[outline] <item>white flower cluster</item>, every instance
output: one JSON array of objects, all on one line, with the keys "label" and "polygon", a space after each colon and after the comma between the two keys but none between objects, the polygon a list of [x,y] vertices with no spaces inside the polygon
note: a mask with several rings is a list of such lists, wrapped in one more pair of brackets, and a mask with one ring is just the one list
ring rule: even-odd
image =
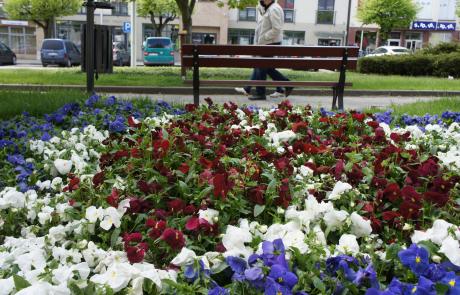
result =
[{"label": "white flower cluster", "polygon": [[447,222],[441,219],[437,219],[433,224],[432,228],[425,231],[421,231],[415,230],[412,238],[412,242],[417,243],[428,240],[440,246],[439,252],[444,254],[453,264],[460,267],[460,227]]},{"label": "white flower cluster", "polygon": [[96,150],[99,145],[108,135],[108,131],[100,132],[92,125],[85,127],[82,132],[77,128],[67,131],[62,131],[60,137],[53,137],[47,142],[39,140],[34,140],[30,141],[29,146],[30,150],[36,155],[42,157],[45,163],[44,168],[51,172],[52,176],[65,175],[74,169],[73,172],[80,174],[84,173],[87,166],[91,163],[96,163],[100,155]]}]

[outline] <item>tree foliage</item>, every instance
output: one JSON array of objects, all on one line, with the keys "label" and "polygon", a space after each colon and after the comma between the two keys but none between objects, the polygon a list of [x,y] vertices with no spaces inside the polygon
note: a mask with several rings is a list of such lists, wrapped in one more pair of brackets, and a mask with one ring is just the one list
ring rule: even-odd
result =
[{"label": "tree foliage", "polygon": [[160,36],[163,29],[167,24],[175,19],[180,13],[179,9],[175,1],[176,0],[138,0],[137,9],[139,16],[145,17],[149,17],[155,29],[158,36]]},{"label": "tree foliage", "polygon": [[5,4],[5,10],[9,18],[16,19],[26,20],[34,22],[44,30],[45,36],[47,38],[53,37],[54,33],[54,20],[58,17],[62,16],[73,15],[77,13],[83,2],[82,0],[7,0]]},{"label": "tree foliage", "polygon": [[380,27],[380,31],[382,38],[386,39],[391,31],[396,28],[408,28],[413,20],[415,20],[418,9],[415,3],[411,0],[364,0],[358,10],[358,18],[365,24],[376,24]]}]

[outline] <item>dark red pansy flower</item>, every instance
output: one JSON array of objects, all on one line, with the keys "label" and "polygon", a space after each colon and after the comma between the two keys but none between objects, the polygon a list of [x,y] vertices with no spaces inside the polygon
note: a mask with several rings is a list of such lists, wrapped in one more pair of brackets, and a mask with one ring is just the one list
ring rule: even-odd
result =
[{"label": "dark red pansy flower", "polygon": [[449,195],[446,193],[432,191],[428,191],[424,193],[423,198],[431,203],[436,205],[437,206],[442,207],[446,205],[449,201]]},{"label": "dark red pansy flower", "polygon": [[170,247],[176,250],[179,250],[184,247],[185,243],[185,239],[182,232],[178,230],[172,228],[169,228],[165,229],[161,237],[161,239],[167,243]]},{"label": "dark red pansy flower", "polygon": [[366,123],[366,124],[374,129],[377,129],[375,128],[379,127],[379,122],[375,121],[370,121]]},{"label": "dark red pansy flower", "polygon": [[420,214],[420,212],[421,206],[410,202],[404,201],[399,208],[399,211],[404,218],[407,219],[412,219],[417,218]]},{"label": "dark red pansy flower", "polygon": [[387,221],[391,221],[395,219],[400,217],[401,215],[401,214],[395,211],[386,211],[382,213],[382,216],[383,220]]},{"label": "dark red pansy flower", "polygon": [[368,213],[373,213],[374,211],[374,205],[370,202],[364,202],[363,205],[362,210]]},{"label": "dark red pansy flower", "polygon": [[363,122],[366,116],[364,113],[353,113],[352,116],[352,118],[359,122]]},{"label": "dark red pansy flower", "polygon": [[148,222],[148,227],[150,227],[150,231],[148,233],[149,237],[155,240],[159,238],[163,233],[167,226],[167,225],[166,221],[162,220],[157,221],[150,219],[151,221]]},{"label": "dark red pansy flower", "polygon": [[390,138],[396,143],[399,143],[401,141],[402,137],[397,133],[394,132],[390,134]]},{"label": "dark red pansy flower", "polygon": [[186,205],[184,201],[180,199],[175,199],[168,202],[168,206],[170,209],[171,213],[176,214],[183,212],[184,209]]},{"label": "dark red pansy flower", "polygon": [[417,170],[421,177],[436,176],[438,173],[440,168],[438,163],[432,158],[430,158],[421,164],[421,165]]},{"label": "dark red pansy flower", "polygon": [[215,250],[216,252],[223,253],[227,251],[224,245],[222,244],[224,243],[218,243],[217,245],[216,243]]},{"label": "dark red pansy flower", "polygon": [[199,219],[199,230],[205,235],[211,236],[215,236],[219,233],[218,230],[218,225],[217,223],[211,224],[206,220],[202,219]]},{"label": "dark red pansy flower", "polygon": [[214,104],[211,98],[209,97],[208,97],[204,99],[210,108],[213,104]]},{"label": "dark red pansy flower", "polygon": [[375,232],[380,232],[382,229],[382,221],[373,216],[371,216],[370,221],[371,219],[371,223],[372,231]]},{"label": "dark red pansy flower", "polygon": [[63,188],[63,192],[72,191],[77,190],[79,188],[80,180],[79,178],[73,175],[72,175],[70,179],[69,184],[67,186]]},{"label": "dark red pansy flower", "polygon": [[183,210],[184,214],[187,215],[191,215],[195,213],[196,213],[197,210],[195,206],[191,204],[189,205],[187,205]]},{"label": "dark red pansy flower", "polygon": [[190,218],[189,218],[186,223],[185,228],[190,231],[195,231],[199,229],[200,222],[198,217],[194,216]]},{"label": "dark red pansy flower", "polygon": [[118,160],[122,158],[126,158],[130,156],[130,152],[127,150],[120,150],[115,153],[113,158],[114,160]]},{"label": "dark red pansy flower", "polygon": [[147,183],[147,182],[143,180],[139,180],[137,184],[138,189],[145,194],[147,194],[158,193],[161,189],[162,188],[160,184],[154,181],[150,183]]},{"label": "dark red pansy flower", "polygon": [[347,175],[349,182],[353,184],[357,184],[361,182],[364,177],[364,175],[362,171],[362,168],[355,163],[352,167],[351,171],[347,173]]},{"label": "dark red pansy flower", "polygon": [[115,188],[113,188],[111,194],[112,195],[107,196],[106,201],[113,207],[118,207],[119,195],[118,190]]},{"label": "dark red pansy flower", "polygon": [[132,214],[139,213],[147,213],[152,207],[151,202],[147,200],[144,200],[139,198],[131,197],[129,202],[130,206],[128,209],[128,212]]},{"label": "dark red pansy flower", "polygon": [[341,178],[342,173],[344,172],[345,164],[343,160],[342,159],[338,159],[340,160],[337,160],[334,170],[334,176],[336,180],[340,180]]},{"label": "dark red pansy flower", "polygon": [[292,124],[292,131],[296,133],[302,130],[306,130],[308,127],[308,123],[304,121],[300,121],[302,122],[297,122]]},{"label": "dark red pansy flower", "polygon": [[192,112],[196,110],[197,108],[198,107],[194,104],[186,104],[185,106],[185,110],[188,112]]},{"label": "dark red pansy flower", "polygon": [[131,157],[136,158],[142,158],[143,155],[142,154],[141,150],[140,150],[137,148],[131,148],[130,151]]},{"label": "dark red pansy flower", "polygon": [[431,191],[434,191],[442,193],[449,193],[449,191],[453,188],[455,184],[454,182],[449,180],[450,181],[445,180],[441,177],[436,177],[438,178],[435,178],[430,186],[429,186]]},{"label": "dark red pansy flower", "polygon": [[290,160],[286,157],[281,157],[283,158],[276,159],[274,163],[275,168],[280,172],[283,172],[285,170],[289,170],[290,164]]},{"label": "dark red pansy flower", "polygon": [[69,198],[68,203],[70,206],[74,206],[76,202],[74,199],[70,199]]},{"label": "dark red pansy flower", "polygon": [[100,186],[103,182],[105,177],[105,173],[104,170],[102,170],[94,175],[92,181],[94,187],[96,188]]},{"label": "dark red pansy flower", "polygon": [[138,232],[133,232],[135,233],[124,233],[123,237],[123,241],[126,243],[135,242],[141,242],[143,238],[142,234]]},{"label": "dark red pansy flower", "polygon": [[158,159],[164,158],[166,155],[169,149],[170,145],[169,141],[164,139],[158,139],[153,142],[153,156]]},{"label": "dark red pansy flower", "polygon": [[385,178],[381,178],[377,177],[374,176],[372,179],[371,184],[377,188],[382,189],[386,188],[388,184],[388,182]]},{"label": "dark red pansy flower", "polygon": [[253,188],[248,191],[247,195],[250,200],[254,203],[260,205],[264,205],[265,203],[265,199],[264,197],[265,191],[267,187],[266,185],[260,185],[258,186]]},{"label": "dark red pansy flower", "polygon": [[155,217],[162,220],[166,220],[169,215],[169,214],[166,210],[160,209],[155,209],[154,213]]},{"label": "dark red pansy flower", "polygon": [[136,120],[133,116],[129,116],[128,119],[128,123],[129,127],[136,128],[140,128],[142,124],[140,122],[136,122]]},{"label": "dark red pansy flower", "polygon": [[143,261],[145,254],[145,253],[148,249],[148,245],[145,243],[139,243],[139,245],[137,246],[127,246],[125,250],[127,254],[128,259],[130,263],[139,263]]},{"label": "dark red pansy flower", "polygon": [[385,133],[383,128],[381,127],[379,127],[375,129],[374,134],[374,140],[380,142],[385,141],[386,139]]},{"label": "dark red pansy flower", "polygon": [[405,202],[407,202],[418,205],[421,201],[422,199],[421,195],[417,192],[413,186],[405,186],[401,191],[401,195],[402,195]]},{"label": "dark red pansy flower", "polygon": [[188,164],[187,163],[183,163],[179,166],[178,170],[182,172],[183,174],[187,174],[190,168]]},{"label": "dark red pansy flower", "polygon": [[292,199],[292,197],[290,193],[289,183],[289,179],[286,178],[282,180],[282,183],[279,189],[279,197],[275,199],[275,205],[280,206],[283,208],[287,208],[289,205]]},{"label": "dark red pansy flower", "polygon": [[392,202],[394,202],[399,199],[400,199],[401,195],[401,191],[399,185],[396,183],[391,183],[387,185],[383,192],[383,198]]},{"label": "dark red pansy flower", "polygon": [[214,190],[214,195],[217,199],[219,197],[223,199],[226,199],[227,193],[228,193],[232,186],[230,181],[229,181],[227,173],[218,173],[220,174],[215,174],[212,181],[213,182]]}]

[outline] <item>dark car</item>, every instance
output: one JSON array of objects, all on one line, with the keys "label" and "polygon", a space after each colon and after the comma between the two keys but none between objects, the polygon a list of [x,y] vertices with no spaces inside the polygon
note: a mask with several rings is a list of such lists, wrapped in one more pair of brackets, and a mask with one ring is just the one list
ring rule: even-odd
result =
[{"label": "dark car", "polygon": [[57,39],[45,39],[42,44],[41,53],[41,61],[43,66],[45,67],[49,65],[56,65],[70,67],[74,65],[80,65],[81,61],[81,55],[80,51],[77,47],[73,42],[67,40]]},{"label": "dark car", "polygon": [[0,42],[0,65],[8,64],[15,65],[17,60],[16,54],[6,45],[4,43]]},{"label": "dark car", "polygon": [[130,65],[130,51],[126,49],[123,43],[119,42],[113,42],[113,64],[117,66],[121,66]]}]

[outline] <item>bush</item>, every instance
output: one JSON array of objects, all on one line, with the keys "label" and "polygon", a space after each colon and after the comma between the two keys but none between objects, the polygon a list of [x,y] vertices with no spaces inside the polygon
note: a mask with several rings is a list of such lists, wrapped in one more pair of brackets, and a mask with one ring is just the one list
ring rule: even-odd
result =
[{"label": "bush", "polygon": [[366,57],[358,60],[358,71],[361,73],[371,73],[387,75],[420,76],[438,76],[445,77],[449,76],[460,77],[460,52],[456,53],[434,55],[422,54],[400,55],[394,56]]},{"label": "bush", "polygon": [[430,46],[421,50],[420,49],[420,54],[433,55],[447,54],[451,53],[458,52],[460,53],[460,43],[456,42],[444,42],[434,46]]}]

